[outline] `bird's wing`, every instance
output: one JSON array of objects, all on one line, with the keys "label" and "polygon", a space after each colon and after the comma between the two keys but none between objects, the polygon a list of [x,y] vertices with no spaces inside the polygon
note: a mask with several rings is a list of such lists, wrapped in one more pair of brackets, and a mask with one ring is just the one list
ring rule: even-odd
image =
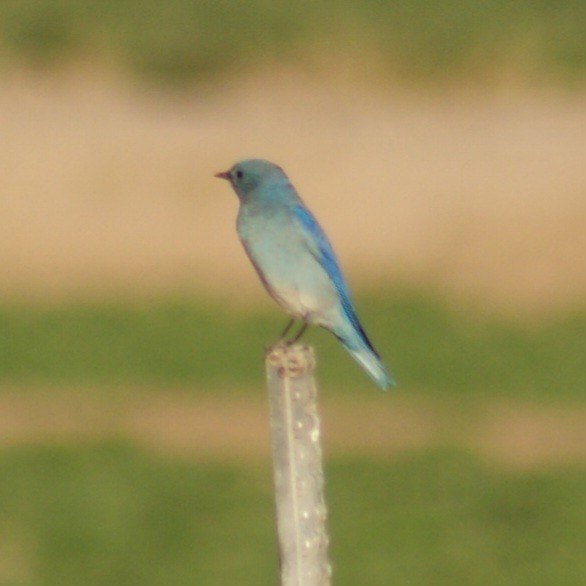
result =
[{"label": "bird's wing", "polygon": [[345,314],[356,329],[362,336],[369,348],[378,356],[367,337],[359,321],[353,306],[345,281],[334,252],[326,236],[318,222],[309,210],[301,204],[297,204],[293,209],[294,218],[299,223],[305,244],[331,280],[338,294]]}]

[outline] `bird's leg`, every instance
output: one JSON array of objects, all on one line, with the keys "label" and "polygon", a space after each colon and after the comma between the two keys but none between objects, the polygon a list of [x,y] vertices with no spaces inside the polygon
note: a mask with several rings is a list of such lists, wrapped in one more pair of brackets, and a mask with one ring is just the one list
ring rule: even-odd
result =
[{"label": "bird's leg", "polygon": [[295,320],[291,319],[287,324],[286,326],[279,336],[277,342],[282,341],[285,337],[287,333],[288,333],[295,322]]},{"label": "bird's leg", "polygon": [[299,331],[291,340],[287,341],[287,344],[290,345],[295,344],[302,336],[306,330],[308,326],[308,322],[304,322],[300,330]]}]

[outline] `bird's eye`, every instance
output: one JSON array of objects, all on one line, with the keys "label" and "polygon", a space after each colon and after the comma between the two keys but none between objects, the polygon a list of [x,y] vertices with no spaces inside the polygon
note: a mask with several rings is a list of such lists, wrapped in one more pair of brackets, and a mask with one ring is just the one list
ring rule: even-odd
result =
[{"label": "bird's eye", "polygon": [[236,173],[237,180],[238,179],[242,179],[243,176],[243,172],[240,170],[239,169]]}]

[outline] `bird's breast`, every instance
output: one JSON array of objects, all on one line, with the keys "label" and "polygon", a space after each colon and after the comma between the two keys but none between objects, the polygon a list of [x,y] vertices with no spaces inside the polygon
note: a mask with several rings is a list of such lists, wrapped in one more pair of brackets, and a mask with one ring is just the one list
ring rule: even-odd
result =
[{"label": "bird's breast", "polygon": [[339,302],[332,284],[323,268],[309,250],[302,233],[294,221],[285,214],[260,214],[240,213],[238,220],[238,233],[245,249],[268,292],[291,316],[314,323],[320,323],[322,317]]}]

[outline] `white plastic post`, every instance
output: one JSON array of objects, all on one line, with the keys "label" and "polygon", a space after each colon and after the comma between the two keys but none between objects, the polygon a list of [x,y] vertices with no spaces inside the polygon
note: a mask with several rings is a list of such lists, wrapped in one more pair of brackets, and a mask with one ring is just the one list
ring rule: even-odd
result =
[{"label": "white plastic post", "polygon": [[315,361],[313,349],[308,346],[279,344],[267,350],[265,363],[268,382],[276,506],[277,526],[280,551],[281,575],[281,586],[330,586],[331,569],[327,555],[328,538],[326,530],[326,509],[323,492],[324,486],[320,437],[320,422],[317,409],[317,389],[314,377]]}]

